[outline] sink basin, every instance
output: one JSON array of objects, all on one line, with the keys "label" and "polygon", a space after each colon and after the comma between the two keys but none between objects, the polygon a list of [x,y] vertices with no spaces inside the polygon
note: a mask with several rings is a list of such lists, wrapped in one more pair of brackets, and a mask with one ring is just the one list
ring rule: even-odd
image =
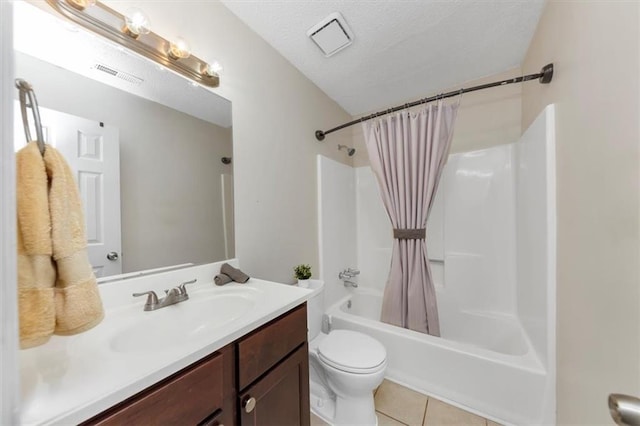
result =
[{"label": "sink basin", "polygon": [[120,319],[126,322],[123,326],[119,328],[110,340],[111,349],[117,352],[149,352],[161,350],[168,350],[190,344],[210,336],[212,332],[221,327],[240,318],[252,309],[256,301],[255,295],[239,294],[232,293],[224,294],[202,292],[191,296],[189,300],[154,311],[144,313],[140,308]]}]

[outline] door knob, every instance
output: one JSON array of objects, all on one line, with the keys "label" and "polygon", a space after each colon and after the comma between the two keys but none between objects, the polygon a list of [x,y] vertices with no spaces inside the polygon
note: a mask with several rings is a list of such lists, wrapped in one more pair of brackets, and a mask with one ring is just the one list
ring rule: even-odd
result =
[{"label": "door knob", "polygon": [[623,426],[640,426],[640,399],[632,396],[620,394],[610,394],[609,397],[608,403],[611,415],[616,424]]},{"label": "door knob", "polygon": [[254,409],[256,405],[256,400],[254,397],[250,397],[244,400],[243,407],[246,413],[251,413]]},{"label": "door knob", "polygon": [[119,256],[117,252],[113,251],[111,252],[110,252],[106,255],[107,259],[111,261],[115,261],[118,260]]}]

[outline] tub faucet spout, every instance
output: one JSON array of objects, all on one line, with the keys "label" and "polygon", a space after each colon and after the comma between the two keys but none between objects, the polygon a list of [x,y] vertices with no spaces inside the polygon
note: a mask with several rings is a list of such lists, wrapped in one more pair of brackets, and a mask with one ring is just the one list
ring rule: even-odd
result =
[{"label": "tub faucet spout", "polygon": [[355,282],[350,281],[348,280],[344,280],[344,286],[347,287],[357,288],[358,286],[359,285]]}]

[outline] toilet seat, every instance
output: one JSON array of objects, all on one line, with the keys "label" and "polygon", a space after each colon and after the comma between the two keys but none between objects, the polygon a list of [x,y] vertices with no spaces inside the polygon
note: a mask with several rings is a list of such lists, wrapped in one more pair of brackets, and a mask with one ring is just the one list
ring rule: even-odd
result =
[{"label": "toilet seat", "polygon": [[341,371],[357,374],[367,374],[374,373],[386,367],[386,351],[383,345],[372,337],[358,332],[347,330],[336,330],[329,333],[318,345],[318,358],[325,364]]}]

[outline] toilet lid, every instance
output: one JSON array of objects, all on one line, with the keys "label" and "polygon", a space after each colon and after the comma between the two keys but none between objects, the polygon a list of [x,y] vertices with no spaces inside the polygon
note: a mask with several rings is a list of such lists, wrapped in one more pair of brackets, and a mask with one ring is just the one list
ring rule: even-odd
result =
[{"label": "toilet lid", "polygon": [[386,362],[386,349],[381,343],[369,336],[358,332],[346,330],[336,330],[329,333],[327,337],[321,341],[318,347],[318,354],[321,360],[339,370],[356,373],[368,373],[376,371]]}]

